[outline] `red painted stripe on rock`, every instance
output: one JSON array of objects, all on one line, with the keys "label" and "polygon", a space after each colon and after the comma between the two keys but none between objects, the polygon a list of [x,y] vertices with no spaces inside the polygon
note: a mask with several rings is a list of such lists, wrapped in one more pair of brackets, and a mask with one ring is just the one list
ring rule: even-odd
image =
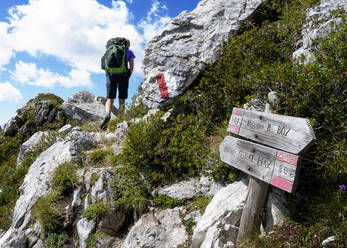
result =
[{"label": "red painted stripe on rock", "polygon": [[272,183],[272,185],[288,192],[291,192],[292,190],[293,184],[286,180],[279,177],[275,177],[273,178],[272,179],[271,185]]},{"label": "red painted stripe on rock", "polygon": [[160,92],[162,98],[164,99],[168,99],[168,89],[166,83],[164,74],[157,74],[156,77]]}]

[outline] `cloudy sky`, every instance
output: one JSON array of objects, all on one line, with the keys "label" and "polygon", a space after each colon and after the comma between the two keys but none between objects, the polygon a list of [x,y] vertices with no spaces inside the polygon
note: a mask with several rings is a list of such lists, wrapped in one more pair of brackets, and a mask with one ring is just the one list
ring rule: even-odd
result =
[{"label": "cloudy sky", "polygon": [[135,72],[130,81],[129,98],[137,92],[138,87],[142,81],[142,70],[141,66],[146,42],[157,32],[161,30],[170,20],[184,10],[192,11],[197,5],[200,0],[59,0],[0,0],[0,123],[2,127],[10,118],[14,116],[17,109],[23,107],[27,101],[42,93],[54,93],[65,100],[71,95],[81,89],[86,89],[98,96],[105,96],[105,78],[104,73],[100,68],[100,59],[104,52],[105,44],[109,38],[120,36],[128,37],[131,42],[131,48],[136,55],[135,64]]}]

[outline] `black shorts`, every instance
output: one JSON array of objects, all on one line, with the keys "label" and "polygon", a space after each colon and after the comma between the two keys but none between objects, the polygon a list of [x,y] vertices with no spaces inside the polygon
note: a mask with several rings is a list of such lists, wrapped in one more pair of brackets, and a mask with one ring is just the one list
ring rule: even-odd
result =
[{"label": "black shorts", "polygon": [[118,98],[121,99],[127,99],[128,95],[129,77],[130,76],[125,75],[109,74],[107,75],[106,76],[107,80],[106,84],[107,92],[107,98],[110,99],[114,99],[116,98],[117,90],[118,88]]}]

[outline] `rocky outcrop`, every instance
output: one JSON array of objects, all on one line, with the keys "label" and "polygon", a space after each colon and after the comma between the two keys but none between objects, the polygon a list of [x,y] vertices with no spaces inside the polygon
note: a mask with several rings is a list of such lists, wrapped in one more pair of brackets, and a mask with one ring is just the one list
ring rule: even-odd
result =
[{"label": "rocky outcrop", "polygon": [[172,185],[164,187],[154,191],[153,193],[159,195],[165,195],[178,200],[187,199],[192,199],[202,195],[213,196],[219,189],[223,188],[223,185],[217,183],[212,179],[205,177],[201,177],[200,181],[193,179],[188,180]]},{"label": "rocky outcrop", "polygon": [[63,123],[64,119],[63,114],[60,108],[60,104],[64,101],[62,99],[52,94],[39,94],[37,97],[31,100],[27,103],[25,107],[18,109],[15,117],[5,124],[4,129],[4,134],[7,136],[13,136],[19,133],[25,136],[29,136],[33,134],[33,130],[37,129],[41,129],[49,127],[49,123],[51,123],[55,121]]},{"label": "rocky outcrop", "polygon": [[[341,15],[345,14],[347,10],[347,0],[322,0],[320,4],[308,10],[306,20],[302,30],[302,40],[300,40],[298,45],[300,48],[293,53],[293,57],[297,59],[302,55],[305,55],[304,64],[307,64],[314,61],[314,51],[319,50],[318,43],[317,41],[327,37],[330,32],[331,32],[332,28],[331,24],[334,23],[333,27],[336,28],[342,21]],[[332,12],[337,10],[342,9],[343,11],[332,18]]]},{"label": "rocky outcrop", "polygon": [[19,154],[17,158],[17,167],[18,169],[23,161],[24,161],[25,157],[26,156],[34,151],[37,145],[41,144],[40,143],[44,138],[44,137],[48,135],[50,133],[47,131],[44,132],[40,131],[38,132],[37,132],[32,136],[25,142],[21,145]]},{"label": "rocky outcrop", "polygon": [[[63,111],[66,117],[71,120],[75,120],[81,124],[87,121],[99,121],[103,120],[103,119],[106,114],[105,105],[105,99],[98,97],[96,97],[91,93],[85,90],[81,90],[69,97],[68,100],[63,103],[62,106]],[[114,116],[112,113],[112,119]]]},{"label": "rocky outcrop", "polygon": [[31,166],[20,188],[20,196],[16,203],[13,214],[12,223],[10,228],[0,239],[0,248],[7,247],[5,248],[14,247],[24,247],[17,243],[20,241],[22,236],[18,236],[19,233],[23,235],[23,230],[25,230],[29,223],[31,215],[31,209],[39,198],[50,192],[50,188],[53,171],[61,164],[73,160],[79,160],[81,152],[88,150],[94,145],[94,139],[89,133],[81,131],[79,128],[74,128],[64,141],[57,142],[50,147],[39,156]]},{"label": "rocky outcrop", "polygon": [[132,227],[125,240],[122,248],[154,247],[167,247],[174,248],[183,247],[188,238],[185,228],[179,215],[180,213],[179,208],[173,209],[168,209],[160,211],[161,212],[150,213],[142,216],[138,222]]},{"label": "rocky outcrop", "polygon": [[289,217],[289,211],[287,208],[287,204],[286,193],[283,191],[276,188],[272,187],[270,193],[268,194],[266,206],[265,221],[265,225],[264,227],[266,232],[270,232],[272,228],[277,225],[282,225],[286,218]]},{"label": "rocky outcrop", "polygon": [[79,247],[82,248],[86,248],[87,244],[86,245],[86,240],[95,228],[95,221],[86,219],[87,218],[82,218],[78,221],[77,225],[77,229],[79,240]]},{"label": "rocky outcrop", "polygon": [[[91,204],[101,201],[110,203],[110,213],[102,218],[97,222],[83,218],[80,219],[77,224],[77,230],[79,238],[79,247],[83,248],[86,247],[85,241],[91,233],[92,234],[95,230],[103,231],[102,232],[112,236],[115,236],[123,225],[125,220],[125,214],[114,205],[114,202],[111,184],[112,184],[113,172],[113,168],[89,168],[91,169],[82,170],[77,173],[83,182],[86,194],[84,200],[81,199],[80,189],[75,189],[72,205],[73,207],[77,207],[81,206],[84,210]],[[84,202],[84,206],[80,205]]]},{"label": "rocky outcrop", "polygon": [[242,212],[247,196],[247,185],[243,180],[232,184],[219,190],[210,203],[206,208],[205,212],[197,224],[192,239],[192,247],[197,248],[202,247],[206,248],[213,247],[223,247],[230,241],[235,243],[237,235],[238,227]]},{"label": "rocky outcrop", "polygon": [[202,0],[192,12],[185,11],[171,21],[163,31],[147,43],[143,62],[144,72],[144,82],[141,87],[144,92],[143,102],[149,108],[154,108],[172,102],[173,99],[184,92],[192,83],[197,77],[199,73],[198,69],[204,67],[206,63],[213,63],[220,54],[223,40],[225,40],[234,33],[239,30],[242,22],[248,18],[261,3],[261,0]]}]

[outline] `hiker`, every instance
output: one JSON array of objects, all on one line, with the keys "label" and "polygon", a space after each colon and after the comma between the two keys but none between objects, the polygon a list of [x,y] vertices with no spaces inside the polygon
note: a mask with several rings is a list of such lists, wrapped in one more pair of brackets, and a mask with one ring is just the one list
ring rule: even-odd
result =
[{"label": "hiker", "polygon": [[106,115],[100,127],[102,130],[106,130],[107,126],[111,116],[111,109],[118,90],[118,99],[119,105],[118,114],[124,114],[125,110],[125,99],[127,99],[128,95],[129,79],[133,72],[134,68],[134,60],[135,56],[133,52],[129,49],[130,45],[129,39],[123,38],[113,38],[107,42],[105,55],[101,58],[101,67],[105,70],[106,74],[106,89],[107,93],[106,110]]}]

